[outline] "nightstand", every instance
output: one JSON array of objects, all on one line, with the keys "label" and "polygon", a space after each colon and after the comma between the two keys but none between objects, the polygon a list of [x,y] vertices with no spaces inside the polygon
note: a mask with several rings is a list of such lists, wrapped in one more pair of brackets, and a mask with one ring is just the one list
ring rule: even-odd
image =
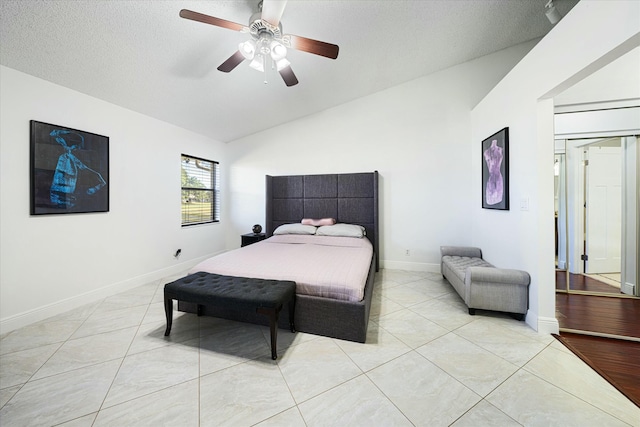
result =
[{"label": "nightstand", "polygon": [[247,233],[249,234],[245,234],[241,235],[241,247],[243,247],[260,241],[266,239],[266,237],[265,233]]}]

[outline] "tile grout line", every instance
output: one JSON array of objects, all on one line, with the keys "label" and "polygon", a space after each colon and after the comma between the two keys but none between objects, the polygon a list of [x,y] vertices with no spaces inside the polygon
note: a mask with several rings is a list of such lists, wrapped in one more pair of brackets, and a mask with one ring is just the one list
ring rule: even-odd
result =
[{"label": "tile grout line", "polygon": [[[545,350],[549,348],[556,351],[561,351],[551,347],[552,341],[542,350],[538,353],[530,360],[526,364],[522,366],[521,370],[523,370],[527,373],[552,386],[570,395],[588,405],[600,411],[609,415],[622,422],[626,423],[624,420],[620,419],[617,415],[597,406],[581,397],[576,395],[571,391],[566,389],[560,385],[550,382],[550,381],[527,369],[526,368],[529,363],[537,356]],[[579,360],[580,363],[586,366],[594,372],[615,389],[616,388],[603,378],[592,368],[576,355],[571,353],[572,356]],[[625,395],[621,393],[624,397],[628,399]],[[633,403],[630,399],[628,400]]]},{"label": "tile grout line", "polygon": [[[68,337],[64,340],[31,348],[16,351],[4,354],[0,356],[0,360],[4,356],[22,351],[35,350],[35,349],[50,345],[59,344],[58,348],[41,364],[39,368],[34,371],[31,375],[7,401],[0,409],[4,408],[7,405],[17,396],[24,386],[31,382],[37,381],[41,379],[33,380],[33,378],[42,368],[71,338],[86,322],[91,315],[96,311],[98,307],[104,300],[103,298],[100,302],[95,304],[95,308],[86,316],[74,331],[70,333]],[[8,338],[15,330],[7,334],[3,339]],[[51,377],[51,376],[40,378],[43,379]],[[42,322],[48,319],[44,319]]]},{"label": "tile grout line", "polygon": [[[469,323],[450,329],[437,323],[417,312],[413,311],[411,307],[406,307],[402,306],[398,311],[405,310],[412,312],[441,327],[447,331],[445,334],[435,338],[420,346],[413,348],[380,325],[379,320],[371,319],[379,328],[387,333],[394,338],[408,347],[407,351],[366,371],[359,366],[352,357],[348,354],[346,349],[339,345],[337,340],[333,339],[331,340],[358,369],[361,372],[353,377],[331,387],[301,402],[297,402],[293,396],[289,384],[284,377],[280,363],[282,359],[277,361],[276,365],[285,384],[293,400],[294,405],[256,423],[259,424],[267,420],[275,417],[291,409],[295,406],[298,413],[304,424],[308,425],[307,421],[302,414],[300,407],[304,403],[323,395],[363,376],[376,387],[386,400],[390,402],[409,423],[413,424],[406,416],[369,376],[372,371],[411,353],[412,351],[434,365],[441,371],[474,393],[480,396],[480,400],[455,419],[453,423],[458,421],[475,408],[483,401],[490,405],[501,413],[513,420],[517,423],[517,421],[487,400],[495,391],[501,387],[510,379],[521,371],[531,375],[561,391],[567,393],[600,412],[623,422],[619,417],[586,401],[583,399],[564,389],[562,385],[557,385],[537,375],[529,370],[533,360],[546,350],[553,349],[552,345],[555,341],[537,340],[515,327],[511,328],[506,324],[502,324],[500,320],[493,322],[494,317],[483,319],[474,319]],[[483,397],[468,387],[459,380],[425,356],[418,352],[418,348],[428,344],[450,333],[454,333],[452,334],[492,355],[499,358],[516,367],[516,370],[510,374]],[[469,341],[466,337],[459,335],[460,329],[477,321],[482,321],[486,326],[497,327],[509,334],[514,334],[528,341],[535,342],[542,345],[542,349],[538,351],[520,366],[509,361],[489,350],[473,342]],[[155,299],[162,285],[158,284],[155,292],[150,301],[146,306],[145,312],[137,326],[134,334],[115,374],[98,410],[93,412],[79,416],[65,422],[76,420],[85,417],[93,416],[92,426],[96,423],[99,415],[102,411],[109,408],[104,408],[104,404],[127,357],[132,356],[128,353],[132,348],[137,335],[142,328],[145,317],[149,314]],[[3,407],[11,401],[20,391],[25,385],[35,380],[31,380],[53,356],[54,357],[67,342],[73,341],[71,338],[88,320],[101,305],[97,304],[90,314],[85,317],[77,328],[71,334],[67,339],[58,343],[51,343],[59,345],[52,354],[31,376],[8,400]],[[202,366],[202,339],[201,332],[203,327],[202,322],[198,319],[198,391],[197,395],[198,401],[198,425],[203,425],[203,420],[201,420],[201,379],[204,377],[200,374]],[[186,380],[179,383],[168,386],[158,390],[141,395],[109,407],[110,408],[140,399],[190,381]],[[247,358],[242,363],[248,363],[260,359],[260,356]],[[127,328],[122,328],[111,331],[104,331],[94,335],[97,336]],[[262,337],[268,346],[269,342],[267,335],[261,330]],[[293,348],[293,343],[286,346],[284,351]],[[231,369],[239,365],[234,365],[223,369]],[[304,344],[305,341],[294,345]],[[439,299],[438,297],[427,300]],[[114,361],[117,359],[112,359],[110,361]],[[560,384],[566,384],[561,381]],[[86,337],[75,338],[81,339]],[[99,362],[105,363],[109,361]],[[220,370],[214,372],[220,372]]]},{"label": "tile grout line", "polygon": [[[150,299],[144,314],[141,318],[137,326],[136,331],[133,335],[129,344],[111,381],[111,383],[104,396],[97,411],[96,412],[96,416],[92,424],[93,425],[98,418],[100,413],[104,408],[104,404],[107,398],[124,363],[126,359],[134,341],[144,321],[145,316],[149,313],[149,310],[154,299],[157,289],[156,290]],[[134,400],[133,398],[128,401]],[[119,404],[125,403],[124,401]]]}]

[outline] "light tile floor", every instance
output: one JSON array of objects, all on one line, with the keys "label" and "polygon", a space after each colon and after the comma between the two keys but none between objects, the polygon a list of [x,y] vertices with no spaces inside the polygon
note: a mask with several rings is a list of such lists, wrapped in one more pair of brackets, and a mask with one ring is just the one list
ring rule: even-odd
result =
[{"label": "light tile floor", "polygon": [[164,337],[163,285],[175,277],[140,287],[2,336],[0,342],[0,424],[4,426],[133,426],[138,425],[227,426],[412,426],[640,426],[640,409],[549,335],[540,335],[523,323],[501,314],[482,312],[470,317],[460,298],[439,274],[386,270],[378,272],[366,345],[280,329],[278,340],[278,361],[270,360],[269,328],[176,312],[171,337]]}]

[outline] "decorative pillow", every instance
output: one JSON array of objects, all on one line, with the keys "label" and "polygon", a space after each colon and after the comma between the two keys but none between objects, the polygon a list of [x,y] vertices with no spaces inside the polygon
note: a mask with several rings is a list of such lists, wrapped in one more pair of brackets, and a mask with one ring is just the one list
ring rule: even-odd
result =
[{"label": "decorative pillow", "polygon": [[327,218],[317,219],[305,218],[301,220],[301,224],[308,225],[316,226],[316,227],[320,226],[333,225],[337,222],[334,218]]},{"label": "decorative pillow", "polygon": [[359,225],[342,223],[337,224],[333,225],[322,226],[318,228],[316,234],[322,236],[350,237],[357,238],[361,238],[366,235],[365,228]]},{"label": "decorative pillow", "polygon": [[276,235],[294,234],[303,235],[312,235],[316,234],[316,227],[310,225],[306,225],[294,223],[295,224],[285,224],[277,227],[273,234]]}]

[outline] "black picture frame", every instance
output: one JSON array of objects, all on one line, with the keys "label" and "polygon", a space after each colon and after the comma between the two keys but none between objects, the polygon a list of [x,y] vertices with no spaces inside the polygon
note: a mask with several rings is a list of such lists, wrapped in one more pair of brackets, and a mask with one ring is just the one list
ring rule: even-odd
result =
[{"label": "black picture frame", "polygon": [[499,131],[482,141],[482,208],[486,209],[509,210],[509,128],[505,127]]},{"label": "black picture frame", "polygon": [[30,215],[37,215],[103,212],[109,212],[109,137],[62,126],[31,120],[30,127]]}]

